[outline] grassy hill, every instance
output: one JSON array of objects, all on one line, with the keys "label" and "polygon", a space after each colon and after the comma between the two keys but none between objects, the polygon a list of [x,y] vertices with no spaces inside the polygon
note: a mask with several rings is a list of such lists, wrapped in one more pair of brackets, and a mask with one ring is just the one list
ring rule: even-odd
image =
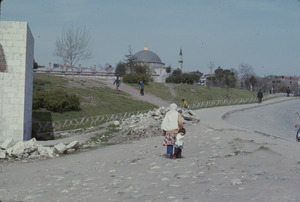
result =
[{"label": "grassy hill", "polygon": [[[147,110],[155,108],[156,106],[148,102],[133,100],[128,93],[121,91],[120,94],[116,94],[115,90],[108,87],[99,79],[95,78],[87,78],[83,79],[74,77],[64,77],[41,74],[34,74],[34,91],[41,90],[48,91],[58,89],[63,89],[66,91],[74,93],[79,96],[81,104],[81,110],[77,112],[56,113],[41,109],[41,110],[33,110],[33,120],[47,121],[52,119],[52,121],[70,119],[100,115],[137,111]],[[252,92],[238,89],[230,89],[227,97],[226,89],[213,87],[211,92],[210,87],[205,87],[197,85],[151,83],[145,87],[147,91],[161,98],[181,105],[181,99],[185,98],[189,104],[210,100],[212,94],[213,100],[218,100],[242,98],[248,98],[256,96],[256,92]],[[170,88],[173,90],[171,94]]]}]

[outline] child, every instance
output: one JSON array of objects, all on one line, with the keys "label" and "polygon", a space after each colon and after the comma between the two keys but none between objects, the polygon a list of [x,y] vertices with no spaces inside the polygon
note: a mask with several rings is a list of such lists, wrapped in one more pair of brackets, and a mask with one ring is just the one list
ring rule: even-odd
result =
[{"label": "child", "polygon": [[186,100],[184,99],[182,99],[183,104],[184,108],[184,109],[188,110],[188,104]]},{"label": "child", "polygon": [[184,141],[184,136],[186,132],[187,131],[183,128],[181,128],[181,130],[180,128],[176,137],[175,148],[174,155],[174,159],[178,158],[182,158],[181,154],[182,152]]},{"label": "child", "polygon": [[116,77],[118,78],[114,81],[113,85],[116,84],[116,90],[118,94],[119,92],[119,90],[118,89],[121,83],[121,82],[118,76]]},{"label": "child", "polygon": [[139,82],[140,91],[140,95],[143,96],[144,94],[144,85],[141,79]]}]

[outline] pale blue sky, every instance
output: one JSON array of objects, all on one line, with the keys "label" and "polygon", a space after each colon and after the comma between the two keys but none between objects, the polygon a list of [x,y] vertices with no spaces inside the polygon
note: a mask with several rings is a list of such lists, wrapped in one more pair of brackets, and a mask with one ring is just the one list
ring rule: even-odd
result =
[{"label": "pale blue sky", "polygon": [[246,63],[253,67],[256,74],[260,76],[272,74],[279,75],[300,76],[300,0],[25,0],[3,0],[2,4],[1,21],[27,21],[35,39],[35,60],[41,65],[48,66],[49,62],[61,62],[58,58],[53,56],[54,45],[57,35],[62,32],[63,27],[73,23],[88,28],[93,41],[93,51],[95,57],[87,61],[81,61],[86,66],[91,66],[95,63],[103,66],[108,63],[114,66],[127,54],[130,45],[134,53],[143,49],[146,41],[149,49],[157,54],[166,65],[171,65],[174,69],[178,68],[178,58],[180,47],[183,51],[183,72],[198,71],[209,74],[208,64],[212,61],[216,67],[220,66],[224,69],[238,68],[239,64]]}]

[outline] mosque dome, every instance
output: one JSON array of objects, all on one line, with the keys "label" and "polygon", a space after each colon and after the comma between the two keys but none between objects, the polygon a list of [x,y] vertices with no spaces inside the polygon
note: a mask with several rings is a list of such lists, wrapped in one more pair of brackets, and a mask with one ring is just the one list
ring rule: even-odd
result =
[{"label": "mosque dome", "polygon": [[154,63],[162,63],[162,62],[159,56],[153,52],[148,50],[143,50],[138,52],[133,56],[135,61],[137,62]]},{"label": "mosque dome", "polygon": [[136,53],[133,57],[135,62],[144,63],[153,63],[165,65],[163,64],[159,56],[155,53],[147,49],[146,45],[145,43],[145,48],[142,50]]}]

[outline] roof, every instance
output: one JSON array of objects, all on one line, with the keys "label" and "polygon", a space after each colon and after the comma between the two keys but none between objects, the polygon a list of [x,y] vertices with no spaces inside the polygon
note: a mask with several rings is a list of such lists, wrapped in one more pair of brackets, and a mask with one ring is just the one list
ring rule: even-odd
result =
[{"label": "roof", "polygon": [[158,63],[163,64],[159,56],[153,52],[148,50],[144,50],[146,49],[143,50],[138,52],[133,56],[135,61],[135,62],[139,62],[154,63]]}]

